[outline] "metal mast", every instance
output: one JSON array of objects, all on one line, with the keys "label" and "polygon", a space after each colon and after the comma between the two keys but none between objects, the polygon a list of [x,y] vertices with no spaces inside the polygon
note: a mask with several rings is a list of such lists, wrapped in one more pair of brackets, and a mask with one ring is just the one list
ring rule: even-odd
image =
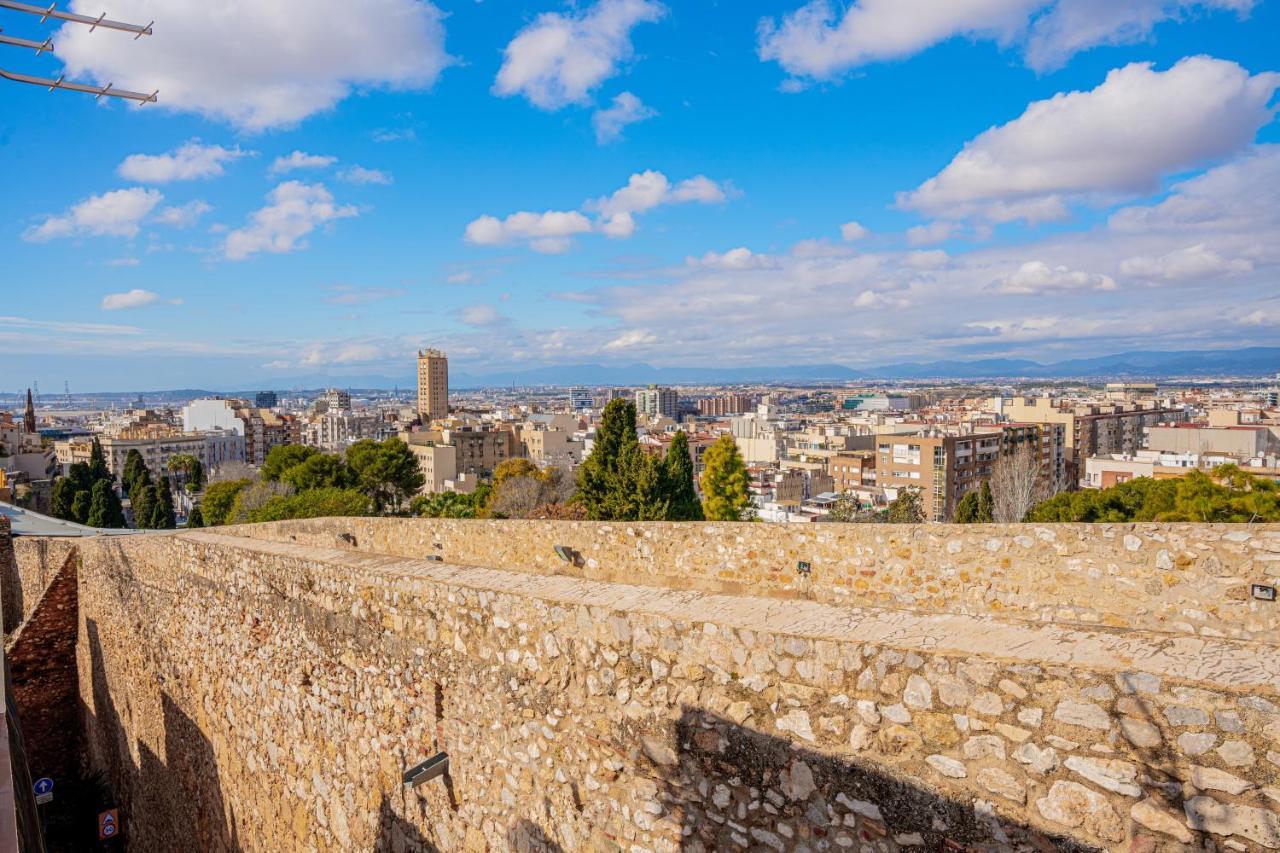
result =
[{"label": "metal mast", "polygon": [[[42,23],[51,18],[89,26],[91,31],[101,28],[133,33],[135,38],[152,35],[152,23],[142,26],[107,19],[105,13],[96,18],[58,10],[55,2],[46,7],[36,6],[11,0],[0,0],[0,8],[39,16]],[[113,88],[113,84],[109,83],[105,86],[97,86],[65,81],[64,74],[54,79],[7,71],[0,67],[0,77],[16,82],[45,86],[52,90],[59,89],[80,92],[94,95],[98,98],[113,97],[136,101],[140,104],[157,102],[158,91],[148,94]],[[38,54],[54,51],[52,39],[47,37],[43,42],[7,36],[0,30],[0,44],[31,49]]]}]

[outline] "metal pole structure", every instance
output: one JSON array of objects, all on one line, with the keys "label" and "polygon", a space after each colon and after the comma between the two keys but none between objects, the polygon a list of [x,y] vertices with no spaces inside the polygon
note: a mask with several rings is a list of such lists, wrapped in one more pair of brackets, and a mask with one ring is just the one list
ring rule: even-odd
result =
[{"label": "metal pole structure", "polygon": [[[158,90],[149,94],[114,88],[112,82],[103,87],[66,81],[64,75],[54,79],[7,71],[0,67],[0,78],[16,82],[47,87],[51,91],[58,89],[95,95],[96,98],[111,97],[133,100],[141,104],[157,102]],[[109,20],[103,14],[96,18],[57,10],[55,2],[46,7],[35,6],[11,0],[0,0],[0,8],[40,16],[42,23],[51,18],[68,22],[88,25],[92,31],[100,27],[135,34],[135,40],[143,35],[152,36],[152,23],[142,26]],[[55,51],[51,37],[42,42],[8,36],[0,34],[0,44],[31,49],[38,54]]]},{"label": "metal pole structure", "polygon": [[40,16],[42,23],[49,18],[90,25],[91,31],[99,27],[133,33],[138,37],[152,34],[152,24],[141,26],[105,19],[105,13],[97,18],[56,10],[56,3],[52,3],[47,7],[41,7],[9,0],[0,0],[0,7]]}]

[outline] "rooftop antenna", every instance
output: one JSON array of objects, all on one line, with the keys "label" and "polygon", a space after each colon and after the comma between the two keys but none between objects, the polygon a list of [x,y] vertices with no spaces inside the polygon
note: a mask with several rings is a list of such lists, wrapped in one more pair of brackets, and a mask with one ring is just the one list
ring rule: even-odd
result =
[{"label": "rooftop antenna", "polygon": [[[36,6],[11,0],[0,0],[0,8],[39,16],[42,24],[51,18],[74,23],[88,25],[91,32],[99,28],[115,30],[134,34],[135,40],[145,35],[152,35],[152,23],[142,26],[107,19],[104,13],[96,18],[57,10],[57,2],[51,2],[48,7]],[[54,79],[7,71],[0,67],[0,78],[17,82],[48,87],[50,91],[58,89],[91,94],[97,98],[112,97],[132,100],[141,104],[157,102],[158,90],[148,94],[114,88],[114,83],[98,86],[65,81],[65,74]],[[48,37],[43,41],[36,41],[3,35],[0,30],[0,44],[31,49],[38,55],[47,52],[54,53],[53,38]]]}]

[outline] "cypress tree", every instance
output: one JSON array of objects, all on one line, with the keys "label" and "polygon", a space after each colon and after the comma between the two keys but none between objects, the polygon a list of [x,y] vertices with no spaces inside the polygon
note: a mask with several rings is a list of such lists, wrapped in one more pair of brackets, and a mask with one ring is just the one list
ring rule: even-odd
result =
[{"label": "cypress tree", "polygon": [[681,521],[704,520],[704,514],[694,486],[694,465],[690,455],[687,434],[682,430],[675,433],[663,464],[668,497],[670,505],[668,519]]},{"label": "cypress tree", "polygon": [[994,501],[989,481],[983,481],[979,493],[977,504],[977,509],[975,521],[979,523],[992,523],[994,520]]},{"label": "cypress tree", "polygon": [[198,505],[193,507],[188,515],[186,526],[189,529],[204,528],[204,523],[202,513]]},{"label": "cypress tree", "polygon": [[71,520],[80,524],[85,524],[88,520],[91,503],[91,493],[87,490],[81,489],[76,492],[71,505]]},{"label": "cypress tree", "polygon": [[104,453],[99,440],[95,435],[92,441],[89,465],[89,473],[93,481],[103,480],[111,481],[112,476],[106,462]]},{"label": "cypress tree", "polygon": [[701,482],[704,497],[702,507],[706,519],[718,521],[741,521],[750,505],[749,478],[745,463],[732,436],[726,434],[721,436],[704,454],[704,469]]},{"label": "cypress tree", "polygon": [[167,476],[161,476],[155,487],[156,499],[150,516],[151,522],[149,526],[153,529],[173,529],[176,525],[176,520],[173,499]]},{"label": "cypress tree", "polygon": [[138,478],[134,484],[134,489],[130,497],[135,527],[139,529],[151,529],[151,522],[156,500],[156,490],[154,486],[142,483],[142,478]]},{"label": "cypress tree", "polygon": [[969,524],[977,521],[979,494],[975,491],[968,491],[960,500],[956,506],[954,518],[955,523]]},{"label": "cypress tree", "polygon": [[626,520],[632,501],[628,492],[627,471],[630,448],[638,446],[635,405],[629,401],[615,398],[606,405],[590,454],[579,469],[577,500],[585,509],[589,520]]},{"label": "cypress tree", "polygon": [[73,520],[72,505],[77,490],[75,482],[68,477],[60,477],[56,482],[53,489],[51,503],[51,516],[65,520]]},{"label": "cypress tree", "polygon": [[637,442],[627,448],[620,470],[620,483],[626,484],[617,496],[625,508],[615,516],[620,520],[650,521],[655,520],[666,520],[670,518],[671,506],[664,461],[645,451]]},{"label": "cypress tree", "polygon": [[119,500],[109,480],[98,480],[92,489],[90,507],[86,524],[92,527],[103,528],[122,528],[126,526],[122,508]]},{"label": "cypress tree", "polygon": [[146,470],[145,462],[139,451],[132,448],[127,454],[121,477],[121,483],[128,495],[132,496],[135,481],[141,472]]}]

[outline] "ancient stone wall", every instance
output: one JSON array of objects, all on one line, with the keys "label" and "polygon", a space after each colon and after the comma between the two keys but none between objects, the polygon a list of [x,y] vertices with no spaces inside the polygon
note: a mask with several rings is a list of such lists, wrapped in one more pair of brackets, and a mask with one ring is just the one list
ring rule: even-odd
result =
[{"label": "ancient stone wall", "polygon": [[[675,588],[803,598],[830,603],[995,616],[1061,624],[1095,624],[1216,637],[1267,639],[1280,635],[1280,606],[1250,599],[1250,584],[1280,584],[1280,525],[1080,524],[1004,527],[996,525],[915,525],[639,523],[353,519],[280,522],[236,528],[236,535],[421,558],[434,554],[453,564],[488,566]],[[566,545],[578,554],[576,565],[563,562],[554,546]],[[798,572],[800,561],[809,563],[809,574]]]},{"label": "ancient stone wall", "polygon": [[[1280,656],[1273,642],[1037,623],[970,613],[924,613],[501,570],[501,554],[476,567],[293,542],[278,542],[201,532],[83,542],[80,581],[79,674],[90,752],[120,795],[133,849],[273,850],[868,850],[1011,849],[1024,841],[1041,849],[1182,850],[1211,841],[1219,849],[1280,849]],[[942,533],[880,530],[875,555],[894,547],[962,556],[968,540],[998,561],[1053,544],[983,543],[985,533]],[[1272,553],[1208,528],[1202,550],[1191,528],[1178,533],[1113,533],[1122,536],[1165,536],[1172,554]],[[449,777],[407,791],[399,774],[441,749],[450,754]],[[741,554],[756,527],[707,525],[722,532],[682,544]],[[307,526],[316,541],[371,531],[341,520]],[[1067,555],[1116,578],[1097,546],[1073,546]],[[1083,534],[1056,529],[1057,543]],[[425,526],[425,542],[445,528]]]},{"label": "ancient stone wall", "polygon": [[0,607],[3,613],[3,626],[6,637],[30,617],[38,603],[75,549],[76,540],[72,538],[10,537],[5,535],[9,519],[0,517],[5,529],[0,529]]}]

